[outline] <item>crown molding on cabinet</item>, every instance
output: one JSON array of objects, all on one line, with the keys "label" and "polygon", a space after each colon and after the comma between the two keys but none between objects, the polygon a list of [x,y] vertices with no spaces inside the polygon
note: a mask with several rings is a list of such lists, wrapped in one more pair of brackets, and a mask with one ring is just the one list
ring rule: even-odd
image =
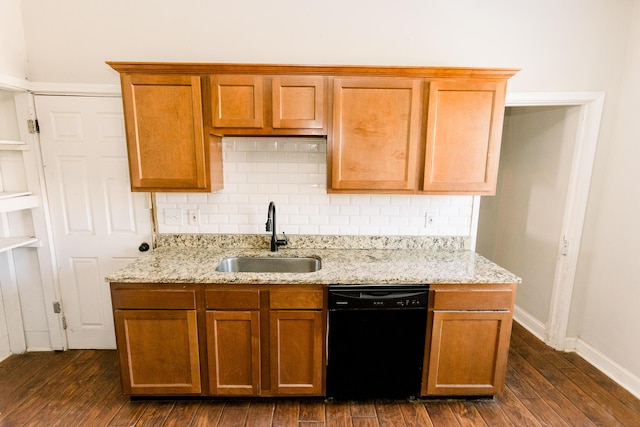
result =
[{"label": "crown molding on cabinet", "polygon": [[517,68],[483,68],[461,67],[409,66],[394,66],[318,65],[290,65],[268,64],[206,63],[171,63],[149,62],[127,62],[107,61],[106,63],[120,73],[159,73],[182,74],[186,73],[197,74],[264,74],[268,75],[279,74],[291,74],[302,75],[306,74],[340,76],[364,75],[373,76],[440,78],[484,78],[507,79],[516,74],[521,69]]}]

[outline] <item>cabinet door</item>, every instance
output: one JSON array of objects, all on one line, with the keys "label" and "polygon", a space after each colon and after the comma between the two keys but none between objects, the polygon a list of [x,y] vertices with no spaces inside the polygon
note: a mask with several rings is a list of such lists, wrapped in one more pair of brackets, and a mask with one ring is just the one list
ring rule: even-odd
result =
[{"label": "cabinet door", "polygon": [[319,76],[274,76],[272,80],[272,112],[273,116],[272,123],[274,129],[324,129],[324,78]]},{"label": "cabinet door", "polygon": [[270,361],[272,394],[277,395],[312,395],[319,396],[324,394],[322,381],[324,364],[323,333],[323,316],[322,311],[301,310],[270,310]]},{"label": "cabinet door", "polygon": [[201,388],[196,310],[114,310],[117,346],[120,364],[123,393],[127,395],[177,395],[200,394]]},{"label": "cabinet door", "polygon": [[424,192],[441,193],[458,193],[494,195],[496,187],[504,110],[506,81],[432,81],[429,85],[428,107],[426,129],[425,167],[423,188]]},{"label": "cabinet door", "polygon": [[132,191],[207,191],[210,187],[210,180],[208,159],[209,149],[205,142],[203,127],[201,88],[200,76],[180,75],[122,74],[122,92],[124,107],[131,185]]},{"label": "cabinet door", "polygon": [[329,153],[330,179],[330,190],[381,190],[390,192],[416,189],[420,135],[421,103],[422,99],[422,79],[386,78],[340,78],[334,80],[333,125],[331,148]]},{"label": "cabinet door", "polygon": [[209,385],[211,394],[232,396],[245,395],[260,395],[260,311],[207,311],[206,316],[209,378]]},{"label": "cabinet door", "polygon": [[442,311],[434,310],[433,315],[433,324],[426,390],[423,389],[423,394],[432,395],[493,395],[502,391],[506,371],[512,318],[511,312],[503,311]]},{"label": "cabinet door", "polygon": [[240,75],[211,75],[210,79],[213,105],[212,112],[212,123],[214,128],[262,128],[264,124],[264,112],[263,97],[264,93],[263,82],[263,76]]}]

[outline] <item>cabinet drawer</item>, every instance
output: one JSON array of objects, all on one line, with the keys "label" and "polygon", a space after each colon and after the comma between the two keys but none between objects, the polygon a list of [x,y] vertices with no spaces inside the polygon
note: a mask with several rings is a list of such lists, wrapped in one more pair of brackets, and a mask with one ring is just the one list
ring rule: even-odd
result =
[{"label": "cabinet drawer", "polygon": [[175,289],[161,290],[157,289],[149,290],[127,289],[112,290],[112,303],[114,309],[196,309],[196,303],[195,290],[187,290]]},{"label": "cabinet drawer", "polygon": [[442,290],[433,292],[433,309],[439,310],[511,310],[512,308],[514,293],[510,290],[473,290],[469,291],[455,290],[450,291]]},{"label": "cabinet drawer", "polygon": [[260,306],[260,292],[257,290],[205,290],[205,303],[207,309],[219,309],[223,310],[227,309],[242,310],[259,310]]},{"label": "cabinet drawer", "polygon": [[323,294],[322,290],[270,290],[270,309],[323,309]]}]

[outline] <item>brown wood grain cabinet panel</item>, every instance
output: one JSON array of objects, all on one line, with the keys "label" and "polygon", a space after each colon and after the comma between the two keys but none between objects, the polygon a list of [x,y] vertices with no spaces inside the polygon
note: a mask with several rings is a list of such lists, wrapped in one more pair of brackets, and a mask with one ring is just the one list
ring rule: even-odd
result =
[{"label": "brown wood grain cabinet panel", "polygon": [[196,291],[188,289],[184,290],[166,289],[151,289],[147,290],[141,289],[115,289],[111,290],[112,302],[113,309],[196,309]]},{"label": "brown wood grain cabinet panel", "polygon": [[323,325],[324,317],[322,311],[306,310],[270,310],[270,316],[271,390],[274,395],[310,395],[319,396],[324,394],[323,385],[324,350],[323,341]]},{"label": "brown wood grain cabinet panel", "polygon": [[122,387],[124,395],[196,395],[201,393],[197,316],[195,310],[115,310],[114,314],[118,352],[120,363]]},{"label": "brown wood grain cabinet panel", "polygon": [[199,76],[189,75],[139,74],[122,74],[121,77],[131,184],[132,191],[204,191],[211,190],[209,141],[205,141],[202,108],[201,81]]},{"label": "brown wood grain cabinet panel", "polygon": [[423,190],[430,193],[465,194],[480,194],[491,195],[495,194],[503,123],[506,81],[484,81],[476,80],[456,81],[434,80],[429,83],[426,129],[426,140]]},{"label": "brown wood grain cabinet panel", "polygon": [[272,124],[274,129],[323,129],[325,125],[325,82],[325,78],[321,76],[274,76],[272,80]]},{"label": "brown wood grain cabinet panel", "polygon": [[269,290],[270,300],[270,309],[323,309],[323,289],[318,289],[316,290]]},{"label": "brown wood grain cabinet panel", "polygon": [[361,192],[373,191],[408,192],[417,190],[418,158],[420,150],[420,135],[422,92],[422,79],[394,78],[378,78],[334,78],[333,109],[333,126],[329,160],[329,191],[347,190]]},{"label": "brown wood grain cabinet panel", "polygon": [[467,311],[433,311],[433,325],[429,358],[428,378],[426,386],[426,395],[491,395],[502,392],[505,377],[512,318],[512,313],[504,311],[487,312]]},{"label": "brown wood grain cabinet panel", "polygon": [[211,75],[210,80],[212,95],[212,122],[214,128],[263,128],[265,119],[264,104],[264,76],[258,75]]},{"label": "brown wood grain cabinet panel", "polygon": [[206,316],[209,380],[209,390],[212,395],[241,396],[260,395],[260,311],[207,311]]},{"label": "brown wood grain cabinet panel", "polygon": [[433,299],[432,303],[434,309],[451,310],[512,310],[515,298],[515,294],[512,289],[496,290],[477,290],[443,290],[432,293]]},{"label": "brown wood grain cabinet panel", "polygon": [[205,291],[205,304],[207,309],[232,310],[256,310],[260,309],[260,292],[258,289],[216,290],[209,289]]}]

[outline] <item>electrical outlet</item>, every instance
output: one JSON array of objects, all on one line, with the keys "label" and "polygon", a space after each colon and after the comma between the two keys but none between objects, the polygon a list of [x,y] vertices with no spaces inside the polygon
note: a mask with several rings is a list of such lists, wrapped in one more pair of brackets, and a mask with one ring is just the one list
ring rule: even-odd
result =
[{"label": "electrical outlet", "polygon": [[188,211],[188,215],[189,225],[199,225],[200,223],[200,217],[199,210],[197,209],[191,209],[189,210]]},{"label": "electrical outlet", "polygon": [[165,225],[183,225],[182,213],[182,209],[178,208],[168,208],[164,210],[165,220]]},{"label": "electrical outlet", "polygon": [[425,227],[429,227],[434,225],[435,217],[436,216],[434,212],[429,211],[425,213]]}]

